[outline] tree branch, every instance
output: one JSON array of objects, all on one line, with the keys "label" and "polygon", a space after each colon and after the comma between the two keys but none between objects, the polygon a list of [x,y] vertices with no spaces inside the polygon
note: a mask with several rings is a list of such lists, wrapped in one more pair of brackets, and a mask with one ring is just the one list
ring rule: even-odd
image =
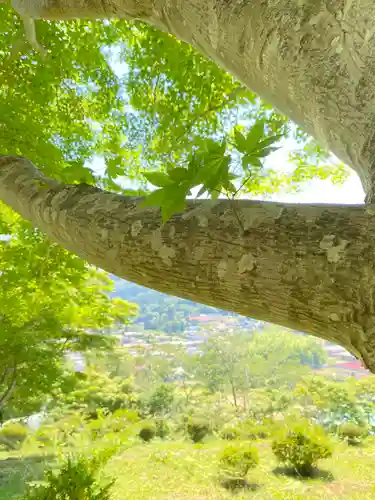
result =
[{"label": "tree branch", "polygon": [[0,409],[4,406],[11,396],[16,386],[17,374],[17,367],[12,368],[12,374],[11,378],[8,384],[8,378],[7,380],[8,386],[1,396],[0,397]]},{"label": "tree branch", "polygon": [[375,369],[375,209],[372,205],[344,206],[287,204],[240,200],[190,201],[184,214],[177,214],[166,224],[162,224],[159,208],[140,207],[142,198],[121,196],[86,185],[63,185],[42,175],[30,161],[19,157],[3,156],[0,160],[0,198],[41,229],[53,240],[95,265],[120,277],[160,291],[316,335],[337,342],[362,359],[368,367]]}]

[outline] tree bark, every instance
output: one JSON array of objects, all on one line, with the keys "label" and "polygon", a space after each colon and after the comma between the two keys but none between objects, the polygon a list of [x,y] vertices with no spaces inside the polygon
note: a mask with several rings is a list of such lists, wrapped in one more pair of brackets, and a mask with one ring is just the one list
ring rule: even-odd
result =
[{"label": "tree bark", "polygon": [[130,281],[171,294],[298,330],[308,332],[340,344],[362,359],[368,368],[375,369],[375,205],[344,206],[287,204],[241,200],[189,201],[187,210],[182,214],[176,214],[167,224],[162,224],[159,208],[141,207],[141,198],[125,197],[85,185],[64,185],[45,177],[26,159],[2,156],[0,160],[0,197],[24,217],[30,220],[55,241],[95,265]]},{"label": "tree bark", "polygon": [[371,0],[254,0],[250,2],[239,0],[82,0],[78,2],[74,0],[13,0],[12,4],[24,18],[28,16],[37,19],[108,18],[113,17],[139,19],[166,31],[189,43],[223,67],[261,97],[292,119],[359,174],[369,201],[373,198],[375,178],[374,158],[375,148],[375,40],[373,22],[375,15],[375,3]]},{"label": "tree bark", "polygon": [[[375,285],[374,206],[287,205],[246,201],[190,202],[185,213],[177,215],[165,225],[161,224],[159,210],[140,208],[140,199],[123,197],[85,186],[65,186],[44,178],[25,160],[3,156],[1,160],[0,197],[22,215],[35,223],[53,239],[90,262],[119,276],[155,289],[317,335],[339,343],[359,357],[375,372],[375,348],[374,297]],[[250,2],[233,0],[48,0],[28,2],[13,0],[14,7],[25,17],[49,19],[128,17],[140,19],[176,35],[216,61],[263,98],[300,125],[359,174],[370,203],[375,191],[374,147],[375,41],[373,24],[375,3],[369,0],[314,0],[254,0]]]}]

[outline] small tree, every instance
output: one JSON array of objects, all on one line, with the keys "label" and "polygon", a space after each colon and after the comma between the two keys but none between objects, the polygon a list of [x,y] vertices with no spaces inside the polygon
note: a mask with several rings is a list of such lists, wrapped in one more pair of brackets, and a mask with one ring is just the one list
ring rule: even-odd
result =
[{"label": "small tree", "polygon": [[147,403],[147,409],[152,415],[165,413],[171,410],[172,405],[174,400],[174,390],[173,386],[166,384],[161,384],[153,393],[149,399]]},{"label": "small tree", "polygon": [[330,457],[332,454],[330,443],[322,427],[311,423],[306,420],[301,420],[297,422],[292,422],[283,428],[275,438],[272,444],[272,448],[275,455],[279,460],[289,466],[293,467],[296,472],[302,476],[310,476],[314,467],[319,459]]}]

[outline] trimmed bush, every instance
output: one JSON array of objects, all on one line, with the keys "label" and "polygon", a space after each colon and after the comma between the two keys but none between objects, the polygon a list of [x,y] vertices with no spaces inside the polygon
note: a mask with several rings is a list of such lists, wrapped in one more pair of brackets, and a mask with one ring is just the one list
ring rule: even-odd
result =
[{"label": "trimmed bush", "polygon": [[0,428],[0,445],[4,446],[8,450],[14,450],[20,448],[24,440],[25,440],[29,433],[27,426],[26,426],[19,422],[9,422]]},{"label": "trimmed bush", "polygon": [[223,439],[233,441],[231,440],[236,440],[240,438],[241,436],[241,430],[236,427],[227,426],[222,429],[220,433],[220,437]]},{"label": "trimmed bush", "polygon": [[232,444],[225,447],[220,454],[219,466],[221,477],[221,482],[224,487],[228,489],[234,490],[239,488],[243,488],[249,486],[245,478],[249,470],[255,467],[259,462],[259,458],[257,449],[252,447],[246,443],[239,443],[237,444]]},{"label": "trimmed bush", "polygon": [[245,422],[243,429],[244,429],[243,432],[244,436],[248,439],[266,439],[270,437],[271,435],[271,429],[265,425],[251,422]]},{"label": "trimmed bush", "polygon": [[272,444],[273,451],[278,460],[293,468],[296,472],[303,476],[307,476],[311,475],[314,467],[319,459],[330,457],[332,454],[330,443],[322,427],[311,423],[305,419],[297,422],[292,422],[279,432]]},{"label": "trimmed bush", "polygon": [[220,457],[220,470],[228,475],[234,477],[239,477],[244,478],[250,469],[254,468],[259,462],[258,450],[247,443],[241,443],[239,444],[232,444],[225,447],[222,451]]},{"label": "trimmed bush", "polygon": [[187,433],[194,443],[200,443],[209,432],[210,428],[209,423],[203,419],[193,418],[188,421],[187,426]]},{"label": "trimmed bush", "polygon": [[368,431],[367,427],[361,426],[355,423],[348,422],[341,425],[338,429],[337,433],[342,439],[346,440],[349,445],[355,446],[360,444],[364,438],[368,436]]},{"label": "trimmed bush", "polygon": [[148,442],[152,440],[155,436],[157,431],[155,425],[152,423],[144,423],[142,427],[139,432],[139,436],[143,441]]}]

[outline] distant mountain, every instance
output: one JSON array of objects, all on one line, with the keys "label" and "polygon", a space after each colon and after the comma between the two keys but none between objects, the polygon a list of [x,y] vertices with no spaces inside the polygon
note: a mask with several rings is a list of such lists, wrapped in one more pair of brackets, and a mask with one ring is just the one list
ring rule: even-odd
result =
[{"label": "distant mountain", "polygon": [[189,323],[189,317],[204,314],[218,314],[234,316],[232,313],[208,306],[158,292],[118,278],[112,275],[111,278],[115,283],[115,290],[111,295],[119,297],[130,302],[138,304],[140,311],[139,317],[136,319],[135,323],[143,324],[145,329],[164,331],[170,333],[175,333],[183,331]]}]

